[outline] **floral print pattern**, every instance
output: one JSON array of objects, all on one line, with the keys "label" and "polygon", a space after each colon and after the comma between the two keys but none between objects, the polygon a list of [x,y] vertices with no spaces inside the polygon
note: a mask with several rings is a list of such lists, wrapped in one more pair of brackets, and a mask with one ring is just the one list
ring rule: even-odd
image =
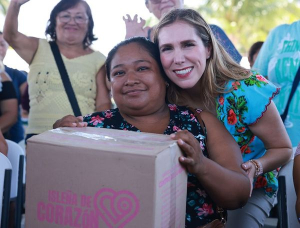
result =
[{"label": "floral print pattern", "polygon": [[[228,93],[222,94],[217,98],[216,103],[217,116],[223,123],[239,145],[244,162],[253,159],[257,159],[264,155],[265,149],[262,141],[255,136],[251,131],[249,127],[251,124],[255,124],[263,115],[274,96],[279,93],[279,89],[277,88],[261,75],[255,72],[248,78],[238,81],[230,81],[227,85]],[[264,188],[267,195],[271,197],[276,193],[278,188],[277,171],[275,170],[271,172],[265,173],[254,180],[253,184],[254,188]]]},{"label": "floral print pattern", "polygon": [[[187,194],[186,217],[186,222],[185,227],[192,228],[204,225],[220,217],[217,213],[216,204],[212,200],[194,175],[188,174]],[[172,104],[168,105],[170,112],[170,118],[169,125],[163,134],[169,135],[178,131],[186,129],[192,133],[199,142],[204,155],[208,157],[205,141],[206,137],[206,130],[202,128],[200,124],[192,111],[184,107],[177,106]],[[84,121],[88,123],[88,126],[92,127],[107,128],[140,132],[140,130],[126,121],[121,115],[117,108],[84,116]],[[201,112],[201,110],[197,110],[197,112]]]}]

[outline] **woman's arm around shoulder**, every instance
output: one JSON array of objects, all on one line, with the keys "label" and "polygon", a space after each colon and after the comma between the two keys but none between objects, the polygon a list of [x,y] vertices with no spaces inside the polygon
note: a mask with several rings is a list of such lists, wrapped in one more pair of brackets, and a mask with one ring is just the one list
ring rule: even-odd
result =
[{"label": "woman's arm around shoulder", "polygon": [[111,103],[110,94],[109,85],[106,78],[106,71],[104,65],[103,65],[97,74],[97,85],[96,104],[96,110],[94,111],[102,111],[106,110],[111,109],[112,104]]},{"label": "woman's arm around shoulder", "polygon": [[210,113],[203,111],[201,114],[202,119],[205,124],[207,132],[207,147],[209,158],[204,157],[199,144],[194,137],[188,136],[192,134],[186,131],[178,132],[173,138],[178,140],[178,144],[185,153],[187,157],[180,157],[180,162],[187,167],[188,172],[195,174],[202,185],[218,206],[228,209],[234,209],[242,207],[248,200],[250,193],[250,182],[245,171],[241,169],[242,160],[241,153],[238,145],[230,134],[219,120]]},{"label": "woman's arm around shoulder", "polygon": [[4,26],[3,36],[4,38],[9,44],[18,54],[21,58],[25,60],[28,64],[30,64],[33,58],[38,47],[39,39],[34,37],[29,37],[23,34],[18,31],[18,17],[21,5],[22,5],[30,0],[11,0],[7,13]]}]

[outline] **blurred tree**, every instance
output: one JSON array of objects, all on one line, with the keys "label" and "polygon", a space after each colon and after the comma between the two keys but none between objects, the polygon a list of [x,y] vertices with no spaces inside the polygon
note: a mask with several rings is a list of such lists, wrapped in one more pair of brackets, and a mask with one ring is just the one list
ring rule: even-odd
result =
[{"label": "blurred tree", "polygon": [[6,15],[7,9],[9,4],[9,0],[0,0],[0,13],[4,15]]},{"label": "blurred tree", "polygon": [[194,8],[203,15],[206,20],[211,24],[217,24],[223,29],[230,38],[242,55],[247,55],[248,50],[253,43],[257,41],[264,41],[266,38],[270,30],[278,25],[285,23],[290,23],[300,19],[300,4],[299,0],[203,0],[199,2],[199,6]]}]

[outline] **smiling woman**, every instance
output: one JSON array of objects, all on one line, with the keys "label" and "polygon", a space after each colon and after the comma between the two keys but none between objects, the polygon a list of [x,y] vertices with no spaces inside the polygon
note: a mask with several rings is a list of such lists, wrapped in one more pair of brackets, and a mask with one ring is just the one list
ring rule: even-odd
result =
[{"label": "smiling woman", "polygon": [[178,9],[170,12],[163,17],[157,26],[154,39],[160,51],[160,58],[164,69],[167,75],[173,83],[170,83],[168,98],[176,104],[202,108],[214,114],[224,125],[239,145],[244,162],[243,167],[253,184],[254,189],[247,205],[240,209],[228,212],[228,227],[234,228],[244,227],[262,227],[265,219],[273,206],[278,186],[277,175],[277,168],[288,162],[292,153],[291,143],[275,105],[272,100],[280,90],[258,73],[246,69],[235,63],[217,40],[209,25],[199,13],[191,9]]},{"label": "smiling woman", "polygon": [[[101,53],[90,48],[90,45],[97,39],[93,34],[94,22],[90,7],[84,0],[61,0],[52,10],[45,33],[52,42],[57,45],[62,58],[71,83],[69,88],[73,88],[80,111],[85,114],[91,112],[109,109],[111,105],[109,91],[106,84],[104,64],[105,56]],[[4,29],[4,37],[19,55],[23,59],[28,63],[30,68],[28,76],[30,107],[27,132],[27,138],[45,131],[51,129],[54,121],[61,116],[68,114],[73,113],[68,97],[62,82],[60,73],[52,54],[50,46],[47,40],[34,37],[28,37],[18,31],[18,16],[21,6],[30,0],[11,0],[7,14]]]},{"label": "smiling woman", "polygon": [[112,86],[112,94],[118,108],[90,114],[83,117],[66,116],[56,122],[53,127],[94,127],[115,129],[127,131],[147,132],[161,134],[172,134],[171,138],[176,140],[183,153],[179,160],[189,173],[188,177],[186,215],[186,227],[201,227],[209,223],[216,223],[224,227],[220,220],[224,221],[224,216],[217,207],[236,208],[244,204],[248,197],[250,189],[249,181],[241,167],[242,158],[239,153],[239,149],[234,140],[219,121],[209,113],[199,110],[194,112],[201,118],[197,119],[192,110],[186,107],[169,104],[165,98],[168,87],[168,81],[159,60],[159,51],[152,42],[145,38],[136,37],[121,42],[109,52],[106,67]]}]

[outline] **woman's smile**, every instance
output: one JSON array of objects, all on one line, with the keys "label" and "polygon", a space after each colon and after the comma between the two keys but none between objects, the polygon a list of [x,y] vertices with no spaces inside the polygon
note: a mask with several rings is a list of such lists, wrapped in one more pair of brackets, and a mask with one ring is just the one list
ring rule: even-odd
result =
[{"label": "woman's smile", "polygon": [[185,67],[187,68],[173,70],[173,72],[178,76],[176,77],[183,78],[187,78],[190,74],[192,71],[194,67]]}]

